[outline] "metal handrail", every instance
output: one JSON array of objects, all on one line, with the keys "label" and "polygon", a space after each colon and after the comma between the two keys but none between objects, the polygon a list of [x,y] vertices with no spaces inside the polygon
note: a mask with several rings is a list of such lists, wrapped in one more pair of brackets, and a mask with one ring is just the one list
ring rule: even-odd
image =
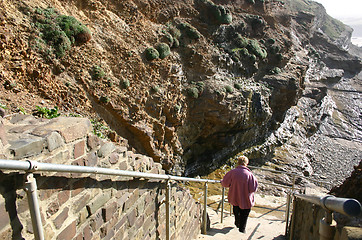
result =
[{"label": "metal handrail", "polygon": [[297,194],[293,194],[297,197],[320,206],[329,211],[332,211],[337,212],[343,214],[347,216],[354,217],[358,216],[361,212],[361,205],[358,200],[350,198],[341,198],[330,195],[329,195],[322,197],[310,195]]},{"label": "metal handrail", "polygon": [[[336,226],[335,222],[333,219],[333,212],[337,212],[350,217],[355,217],[360,215],[362,210],[361,205],[358,200],[350,198],[341,198],[329,195],[321,197],[319,196],[299,194],[293,193],[294,197],[301,199],[320,206],[325,209],[325,217],[320,220],[319,227],[319,234],[321,240],[330,240],[334,239],[334,237]],[[295,214],[293,214],[291,227],[289,237],[290,240],[293,239]],[[296,201],[293,201],[293,209],[295,209]]]},{"label": "metal handrail", "polygon": [[[124,176],[129,177],[151,179],[166,180],[166,194],[169,194],[170,188],[169,181],[171,180],[175,181],[192,182],[198,182],[205,183],[204,191],[204,203],[203,224],[202,233],[206,234],[207,213],[206,211],[207,203],[206,199],[207,193],[207,183],[220,183],[220,180],[203,179],[183,177],[164,174],[147,173],[123,170],[84,166],[69,165],[45,163],[29,160],[22,161],[18,160],[8,160],[0,159],[0,169],[25,171],[27,174],[26,179],[28,180],[25,184],[25,189],[29,195],[29,206],[33,220],[33,213],[35,223],[33,223],[33,227],[35,229],[34,234],[35,235],[39,234],[40,237],[35,236],[35,239],[45,239],[42,236],[42,227],[41,219],[39,222],[39,206],[30,206],[32,205],[36,205],[37,199],[33,199],[36,197],[36,181],[32,174],[35,172],[60,172],[73,173],[96,174],[115,176]],[[274,186],[278,186],[292,189],[292,193],[295,188],[295,174],[293,174],[293,180],[292,187],[283,185],[264,182],[260,181],[260,182]],[[170,232],[169,225],[169,211],[166,211],[166,239],[169,239]],[[286,233],[288,227],[290,198],[287,199],[286,221]],[[274,170],[249,166],[251,168],[278,173],[283,173],[290,174],[290,173]],[[221,218],[221,222],[223,222],[223,212],[224,208],[222,206]],[[222,196],[224,200],[225,189],[223,188]],[[169,202],[165,204],[169,206]],[[34,224],[38,224],[36,227]]]},{"label": "metal handrail", "polygon": [[139,172],[96,167],[82,166],[57,164],[45,163],[29,160],[24,161],[16,160],[8,160],[0,159],[0,169],[24,171],[26,172],[25,190],[27,193],[29,206],[34,232],[34,236],[36,240],[43,240],[44,236],[42,222],[40,216],[39,204],[37,197],[37,186],[36,181],[33,175],[34,172],[60,172],[73,173],[98,174],[116,176],[124,176],[129,177],[151,179],[166,180],[166,239],[169,240],[171,235],[170,230],[170,206],[169,202],[171,193],[170,180],[179,181],[200,182],[205,183],[204,192],[205,198],[204,202],[203,223],[202,233],[206,235],[207,215],[207,197],[207,183],[220,183],[220,180],[216,180],[192,178],[182,177],[163,174],[159,174]]},{"label": "metal handrail", "polygon": [[131,177],[140,178],[153,179],[166,180],[185,181],[211,183],[220,183],[220,180],[203,179],[182,177],[170,175],[139,172],[123,170],[95,167],[84,166],[68,165],[59,164],[43,163],[35,161],[28,160],[24,161],[14,160],[6,160],[0,159],[0,169],[16,170],[20,170],[32,172],[56,172],[79,173],[98,174],[107,175],[111,175]]}]

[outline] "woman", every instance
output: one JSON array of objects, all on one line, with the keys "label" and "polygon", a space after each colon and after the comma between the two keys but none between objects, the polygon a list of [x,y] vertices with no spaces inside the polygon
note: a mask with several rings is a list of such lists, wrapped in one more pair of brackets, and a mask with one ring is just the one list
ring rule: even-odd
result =
[{"label": "woman", "polygon": [[254,194],[257,189],[258,183],[255,177],[247,166],[249,162],[248,158],[245,156],[240,156],[238,159],[238,166],[234,169],[230,171],[226,174],[221,182],[222,186],[229,188],[228,199],[229,203],[233,206],[233,211],[235,218],[235,224],[239,229],[239,231],[245,233],[246,224],[251,208],[255,203]]}]

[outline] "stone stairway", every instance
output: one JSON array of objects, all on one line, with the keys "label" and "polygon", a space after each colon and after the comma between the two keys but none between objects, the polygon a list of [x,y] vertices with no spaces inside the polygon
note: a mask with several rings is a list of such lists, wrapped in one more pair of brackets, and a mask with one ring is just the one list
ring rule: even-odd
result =
[{"label": "stone stairway", "polygon": [[[225,211],[227,208],[227,212],[223,212],[225,217],[223,223],[220,222],[220,211],[216,212],[213,207],[209,206],[207,210],[211,221],[210,228],[207,233],[207,235],[200,234],[197,239],[202,240],[243,240],[261,239],[266,240],[286,240],[285,233],[285,217],[284,215],[285,203],[284,199],[268,196],[264,196],[256,195],[257,205],[253,207],[248,220],[246,233],[240,233],[234,224],[234,216],[229,214],[229,205],[225,203]],[[210,202],[216,202],[220,197],[214,195],[213,199],[209,199]]]}]

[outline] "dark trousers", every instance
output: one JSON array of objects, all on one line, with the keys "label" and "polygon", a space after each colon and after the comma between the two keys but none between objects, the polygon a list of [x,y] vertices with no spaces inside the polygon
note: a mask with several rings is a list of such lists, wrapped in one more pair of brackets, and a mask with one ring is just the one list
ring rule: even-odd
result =
[{"label": "dark trousers", "polygon": [[237,206],[233,206],[233,211],[235,218],[235,224],[239,229],[240,232],[245,232],[246,225],[247,221],[247,219],[251,210],[252,209],[241,209]]}]

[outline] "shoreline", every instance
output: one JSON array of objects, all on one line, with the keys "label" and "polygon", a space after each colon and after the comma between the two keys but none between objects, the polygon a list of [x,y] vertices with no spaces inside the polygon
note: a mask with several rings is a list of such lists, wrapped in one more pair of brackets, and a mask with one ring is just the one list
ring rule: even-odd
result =
[{"label": "shoreline", "polygon": [[351,39],[351,43],[356,46],[361,47],[362,47],[362,37],[352,37]]}]

